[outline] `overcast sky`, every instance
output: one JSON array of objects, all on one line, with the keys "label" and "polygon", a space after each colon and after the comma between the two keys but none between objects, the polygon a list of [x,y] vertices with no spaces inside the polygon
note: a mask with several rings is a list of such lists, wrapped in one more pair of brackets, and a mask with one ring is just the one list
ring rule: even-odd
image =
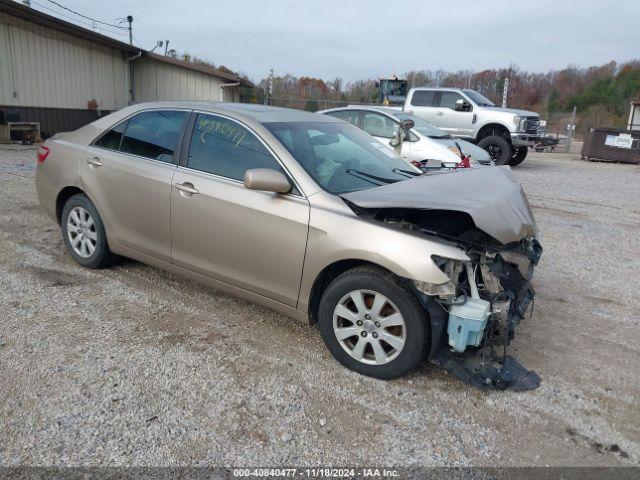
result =
[{"label": "overcast sky", "polygon": [[[254,81],[264,78],[272,67],[277,75],[287,73],[331,79],[340,76],[346,81],[384,76],[422,69],[447,70],[498,68],[516,64],[523,70],[542,71],[561,68],[571,64],[582,66],[600,65],[611,60],[623,61],[640,57],[640,0],[597,1],[577,0],[478,0],[472,1],[414,0],[111,0],[100,2],[85,0],[56,0],[61,4],[87,15],[107,22],[133,14],[134,43],[148,50],[158,41],[169,39],[171,47],[245,73]],[[73,16],[46,0],[32,0],[34,7],[51,14],[40,5]]]}]

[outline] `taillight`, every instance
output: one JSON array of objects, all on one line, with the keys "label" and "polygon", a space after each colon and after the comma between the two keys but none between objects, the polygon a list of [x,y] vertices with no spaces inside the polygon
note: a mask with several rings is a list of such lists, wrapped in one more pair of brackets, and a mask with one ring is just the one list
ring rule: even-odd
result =
[{"label": "taillight", "polygon": [[46,159],[50,152],[49,148],[43,145],[37,149],[37,159],[38,163],[44,163],[45,159]]}]

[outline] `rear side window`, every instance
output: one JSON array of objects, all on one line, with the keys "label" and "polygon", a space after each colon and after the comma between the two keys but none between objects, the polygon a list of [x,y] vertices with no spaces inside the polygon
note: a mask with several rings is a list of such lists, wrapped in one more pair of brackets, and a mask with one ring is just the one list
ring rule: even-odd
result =
[{"label": "rear side window", "polygon": [[198,114],[194,127],[190,144],[187,166],[190,168],[236,180],[243,180],[245,172],[250,169],[261,168],[268,168],[284,172],[277,161],[255,135],[243,126],[231,120],[219,116],[204,114]]},{"label": "rear side window", "polygon": [[435,91],[425,90],[414,91],[411,101],[411,105],[418,106],[434,106]]},{"label": "rear side window", "polygon": [[129,120],[122,142],[120,150],[123,152],[169,163],[173,161],[173,157],[182,126],[187,116],[187,111],[164,111],[158,110],[143,112],[138,114]]},{"label": "rear side window", "polygon": [[128,122],[124,121],[105,133],[97,140],[94,143],[95,146],[111,150],[117,150],[119,149],[123,133]]},{"label": "rear side window", "polygon": [[340,111],[328,112],[327,114],[334,117],[348,122],[357,127],[357,121],[359,112],[354,110],[344,110]]}]

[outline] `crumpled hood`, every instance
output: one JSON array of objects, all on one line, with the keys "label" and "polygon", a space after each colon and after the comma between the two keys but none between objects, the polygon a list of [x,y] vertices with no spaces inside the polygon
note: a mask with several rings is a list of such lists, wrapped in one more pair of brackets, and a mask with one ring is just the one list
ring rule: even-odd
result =
[{"label": "crumpled hood", "polygon": [[441,174],[427,174],[407,180],[383,186],[342,194],[341,197],[361,208],[402,208],[424,210],[447,210],[464,212],[470,215],[477,228],[504,244],[512,243],[537,234],[537,227],[525,193],[508,166],[463,169]]}]

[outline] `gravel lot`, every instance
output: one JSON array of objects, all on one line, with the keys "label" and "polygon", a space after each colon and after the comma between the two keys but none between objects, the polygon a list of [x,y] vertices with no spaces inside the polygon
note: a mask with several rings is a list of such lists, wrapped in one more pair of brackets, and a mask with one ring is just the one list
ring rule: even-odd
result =
[{"label": "gravel lot", "polygon": [[640,304],[637,281],[640,270],[640,166],[587,163],[566,155],[533,155],[516,170],[535,210],[545,251],[534,282],[538,292],[534,316],[521,324],[512,350],[524,365],[537,371],[544,381],[538,390],[521,393],[481,393],[428,364],[406,378],[388,382],[362,377],[339,366],[324,347],[317,330],[267,310],[138,263],[126,260],[111,270],[91,271],[78,267],[65,252],[58,227],[40,210],[34,190],[34,150],[0,150],[0,465],[354,465],[638,465],[640,461]]}]

